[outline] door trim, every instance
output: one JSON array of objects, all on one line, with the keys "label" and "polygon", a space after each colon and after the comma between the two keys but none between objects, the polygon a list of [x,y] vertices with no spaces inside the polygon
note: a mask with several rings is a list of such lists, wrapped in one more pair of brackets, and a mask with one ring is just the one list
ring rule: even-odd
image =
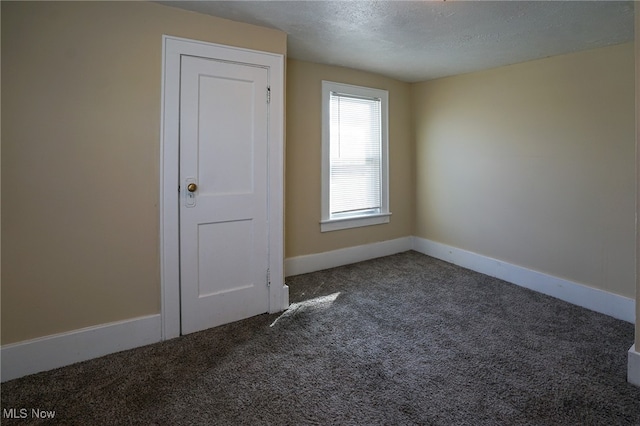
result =
[{"label": "door trim", "polygon": [[262,66],[268,69],[271,92],[268,125],[268,206],[269,264],[271,283],[269,291],[269,312],[274,313],[286,309],[288,305],[288,289],[284,284],[284,143],[284,55],[251,50],[164,35],[163,40],[160,152],[160,245],[162,340],[178,337],[181,333],[180,320],[179,196],[178,192],[179,178],[179,117],[180,87],[180,56],[187,55]]}]

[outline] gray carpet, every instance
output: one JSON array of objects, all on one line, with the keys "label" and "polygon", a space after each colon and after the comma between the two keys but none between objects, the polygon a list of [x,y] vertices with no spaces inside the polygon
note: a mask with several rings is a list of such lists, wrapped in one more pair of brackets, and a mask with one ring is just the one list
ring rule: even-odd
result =
[{"label": "gray carpet", "polygon": [[[365,425],[640,425],[640,389],[626,383],[626,354],[633,341],[633,325],[413,252],[405,253],[287,279],[293,306],[283,315],[265,315],[138,349],[7,382],[1,386],[2,408],[37,408],[56,411],[55,424],[224,425],[312,425],[316,424]],[[27,424],[34,419],[15,421],[4,420],[2,424]]]}]

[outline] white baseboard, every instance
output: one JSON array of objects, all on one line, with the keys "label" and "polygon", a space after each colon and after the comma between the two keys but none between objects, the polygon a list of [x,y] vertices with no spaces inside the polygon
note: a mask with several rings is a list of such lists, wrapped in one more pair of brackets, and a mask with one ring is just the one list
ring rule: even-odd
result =
[{"label": "white baseboard", "polygon": [[631,346],[628,352],[628,366],[627,381],[632,384],[640,387],[640,353],[635,351],[635,344]]},{"label": "white baseboard", "polygon": [[286,310],[289,306],[290,305],[289,298],[289,287],[286,285],[284,285],[283,288],[283,301],[282,310]]},{"label": "white baseboard", "polygon": [[[286,259],[285,264],[285,276],[297,275],[399,253],[412,249],[427,255],[491,276],[507,281],[628,322],[635,323],[635,300],[549,275],[454,247],[417,237],[406,237],[397,239]],[[86,328],[2,346],[0,350],[1,373],[0,378],[2,382],[121,351],[161,341],[161,316],[158,314]],[[628,377],[629,382],[640,386],[640,353],[636,352],[635,345],[629,350]],[[288,303],[288,290],[283,297]]]},{"label": "white baseboard", "polygon": [[601,313],[635,324],[635,300],[619,295],[553,276],[461,249],[418,237],[413,237],[413,249],[424,254],[500,279],[568,302]]},{"label": "white baseboard", "polygon": [[285,260],[285,276],[297,275],[322,270],[367,260],[390,255],[413,249],[412,248],[412,237],[406,237],[369,244],[345,248],[326,252],[289,258]]},{"label": "white baseboard", "polygon": [[161,341],[161,318],[158,314],[95,326],[12,344],[4,345],[0,348],[1,374],[0,381],[4,382],[10,380],[39,372],[53,369],[113,353]]}]

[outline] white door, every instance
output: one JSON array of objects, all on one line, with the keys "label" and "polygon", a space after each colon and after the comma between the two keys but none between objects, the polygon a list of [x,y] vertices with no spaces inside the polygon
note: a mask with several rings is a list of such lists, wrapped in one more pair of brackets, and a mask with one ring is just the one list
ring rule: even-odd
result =
[{"label": "white door", "polygon": [[268,267],[269,263],[268,206],[268,70],[264,67],[182,55],[180,83],[180,266],[181,333],[185,334],[231,322],[269,311]]}]

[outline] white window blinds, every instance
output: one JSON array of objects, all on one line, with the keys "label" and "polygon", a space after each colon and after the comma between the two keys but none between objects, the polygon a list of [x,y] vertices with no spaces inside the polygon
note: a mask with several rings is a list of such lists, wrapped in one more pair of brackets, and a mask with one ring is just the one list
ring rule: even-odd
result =
[{"label": "white window blinds", "polygon": [[376,98],[366,98],[330,92],[330,201],[329,212],[332,217],[377,213],[381,211],[382,156],[381,137],[381,100]]}]

